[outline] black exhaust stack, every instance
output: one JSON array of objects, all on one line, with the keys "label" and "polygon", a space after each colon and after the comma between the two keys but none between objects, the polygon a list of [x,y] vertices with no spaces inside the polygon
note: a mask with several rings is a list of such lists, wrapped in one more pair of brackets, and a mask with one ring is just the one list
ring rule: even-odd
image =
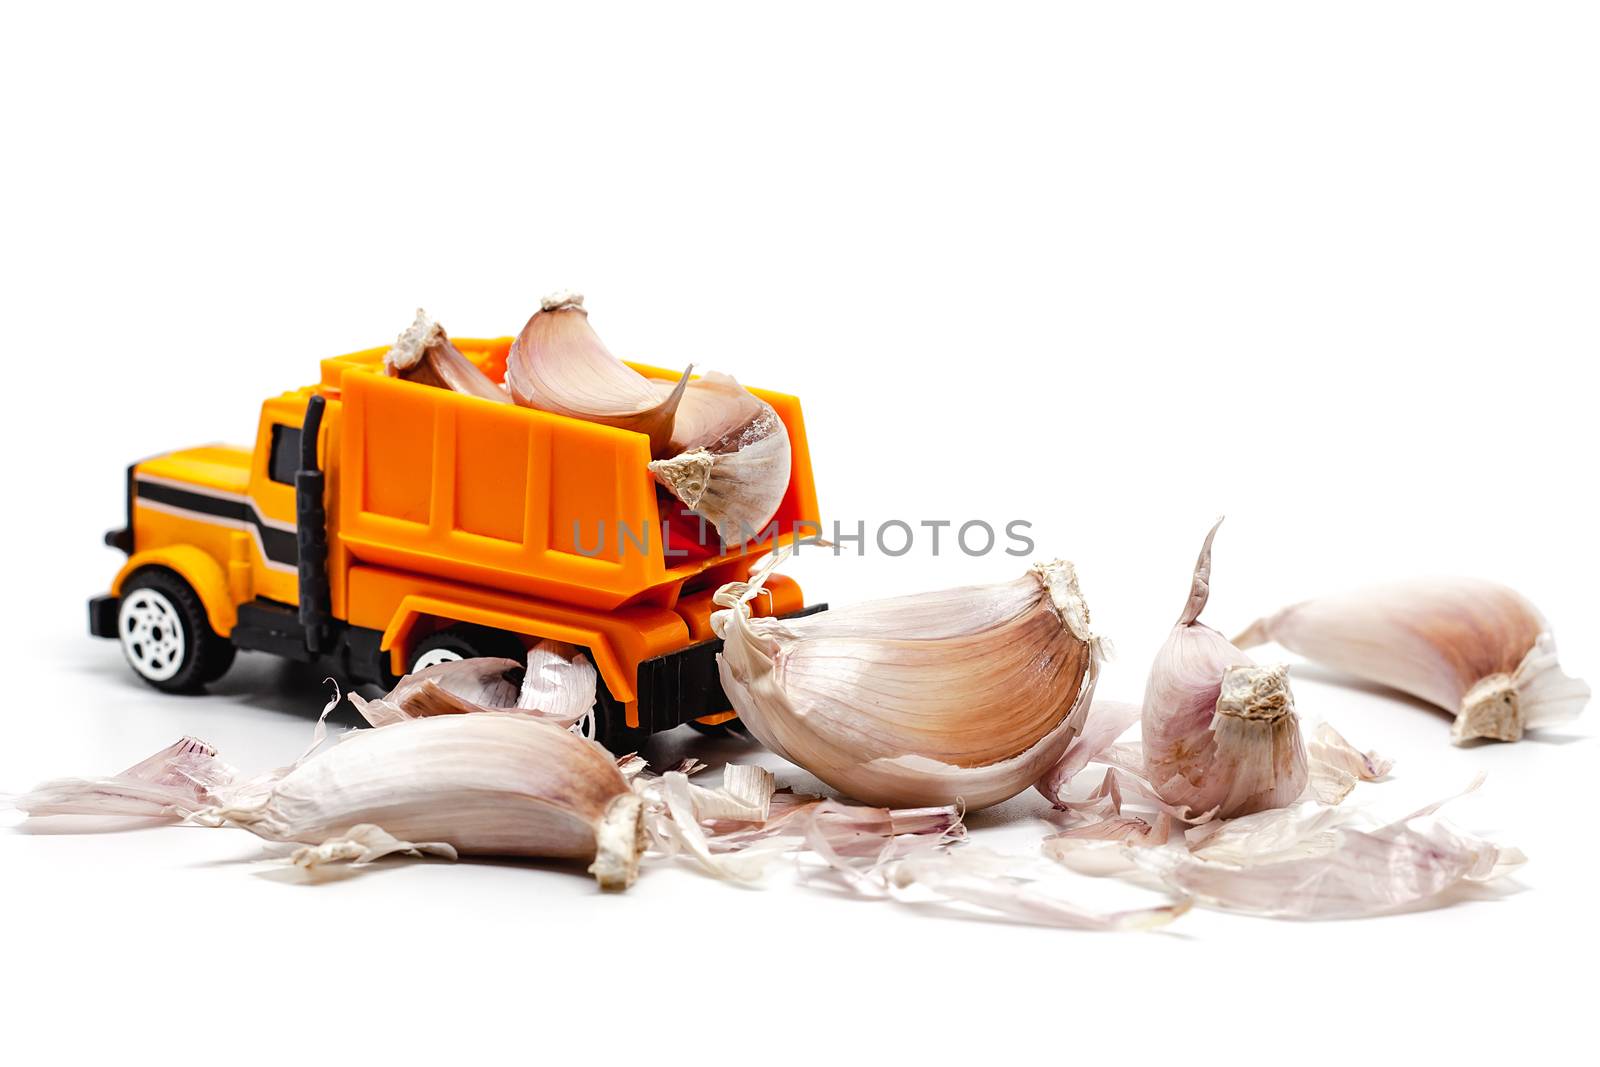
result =
[{"label": "black exhaust stack", "polygon": [[304,630],[307,649],[315,655],[326,651],[331,642],[331,599],[327,567],[328,551],[326,507],[324,501],[326,478],[318,463],[317,450],[320,427],[326,403],[322,395],[315,395],[309,400],[301,430],[299,467],[295,475],[299,594],[298,619]]}]

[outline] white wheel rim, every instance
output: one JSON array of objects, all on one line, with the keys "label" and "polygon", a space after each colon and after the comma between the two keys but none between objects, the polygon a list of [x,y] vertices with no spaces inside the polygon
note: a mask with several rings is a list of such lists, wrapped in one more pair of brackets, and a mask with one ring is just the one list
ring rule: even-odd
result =
[{"label": "white wheel rim", "polygon": [[185,661],[186,641],[180,616],[172,602],[160,592],[147,588],[136,590],[123,598],[119,612],[119,634],[122,646],[129,663],[142,677],[157,682],[169,680],[177,674]]},{"label": "white wheel rim", "polygon": [[427,651],[417,658],[412,667],[412,673],[443,663],[458,661],[465,658],[458,653],[445,648],[438,648]]}]

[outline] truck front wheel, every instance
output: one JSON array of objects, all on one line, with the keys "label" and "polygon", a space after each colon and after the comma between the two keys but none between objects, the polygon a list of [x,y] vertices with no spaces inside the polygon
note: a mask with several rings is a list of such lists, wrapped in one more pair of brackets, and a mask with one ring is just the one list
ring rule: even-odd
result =
[{"label": "truck front wheel", "polygon": [[153,687],[170,693],[194,692],[207,682],[220,678],[232,663],[236,648],[212,630],[202,602],[186,581],[165,568],[149,568],[135,572],[123,586],[118,611],[117,633],[124,654],[136,674]]}]

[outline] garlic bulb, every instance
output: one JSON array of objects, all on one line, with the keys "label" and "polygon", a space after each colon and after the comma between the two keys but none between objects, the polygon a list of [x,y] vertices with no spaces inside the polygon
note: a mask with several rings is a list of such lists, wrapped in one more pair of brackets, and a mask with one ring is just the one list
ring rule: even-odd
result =
[{"label": "garlic bulb", "polygon": [[[754,396],[727,375],[714,373],[688,383],[677,412],[670,444],[673,458],[651,462],[650,469],[659,482],[690,509],[714,524],[723,543],[736,546],[757,538],[776,514],[790,483],[791,449],[786,427],[771,406]],[[669,383],[656,382],[657,391],[673,388]]]},{"label": "garlic bulb", "polygon": [[1235,640],[1243,648],[1272,641],[1307,658],[1412,695],[1454,713],[1453,737],[1457,743],[1477,738],[1517,741],[1524,731],[1575,718],[1588,702],[1589,686],[1562,673],[1548,625],[1530,602],[1509,588],[1482,579],[1452,578],[1398,583],[1297,604],[1256,621]]},{"label": "garlic bulb", "polygon": [[552,641],[543,641],[530,648],[525,667],[509,659],[485,657],[443,662],[403,677],[391,692],[379,700],[367,700],[352,692],[348,698],[371,726],[379,727],[413,718],[486,711],[503,711],[530,715],[563,727],[577,723],[592,713],[597,693],[597,670],[580,650]]},{"label": "garlic bulb", "polygon": [[422,309],[418,309],[415,321],[397,339],[396,344],[384,355],[384,368],[390,376],[466,394],[499,403],[509,403],[510,399],[504,390],[453,346],[442,327],[430,319]]},{"label": "garlic bulb", "polygon": [[604,748],[557,726],[520,714],[474,713],[407,720],[377,729],[358,730],[289,770],[262,796],[197,812],[196,821],[241,826],[269,840],[304,843],[295,861],[308,866],[339,859],[366,862],[399,850],[450,856],[468,854],[593,860],[590,870],[603,888],[624,888],[634,880],[645,839],[640,803]]},{"label": "garlic bulb", "polygon": [[1219,522],[1207,535],[1194,569],[1190,593],[1182,614],[1154,662],[1147,683],[1141,717],[1146,776],[1162,800],[1195,816],[1212,813],[1224,818],[1281,806],[1297,798],[1307,783],[1306,755],[1284,667],[1259,667],[1214,630],[1197,621],[1208,600],[1212,544]]},{"label": "garlic bulb", "polygon": [[647,434],[650,438],[652,458],[668,454],[675,413],[689,380],[690,367],[665,396],[659,395],[650,381],[613,356],[590,327],[581,293],[559,293],[545,299],[511,346],[507,359],[506,384],[517,404]]},{"label": "garlic bulb", "polygon": [[750,582],[726,585],[716,593],[712,628],[725,642],[718,660],[723,687],[746,728],[768,747],[849,796],[885,807],[964,803],[969,810],[997,803],[1027,788],[1058,762],[1084,720],[1098,673],[1100,651],[1070,562],[1039,563],[1017,581],[883,600],[795,619],[751,618],[748,605],[782,557],[773,557]]}]

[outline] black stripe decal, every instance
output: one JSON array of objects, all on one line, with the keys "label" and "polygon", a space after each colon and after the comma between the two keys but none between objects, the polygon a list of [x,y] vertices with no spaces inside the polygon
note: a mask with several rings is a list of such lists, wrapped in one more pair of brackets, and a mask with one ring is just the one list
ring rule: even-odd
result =
[{"label": "black stripe decal", "polygon": [[299,562],[296,532],[267,525],[252,503],[211,496],[203,493],[140,480],[136,484],[138,498],[200,514],[253,524],[259,533],[266,556],[270,561],[293,566]]}]

